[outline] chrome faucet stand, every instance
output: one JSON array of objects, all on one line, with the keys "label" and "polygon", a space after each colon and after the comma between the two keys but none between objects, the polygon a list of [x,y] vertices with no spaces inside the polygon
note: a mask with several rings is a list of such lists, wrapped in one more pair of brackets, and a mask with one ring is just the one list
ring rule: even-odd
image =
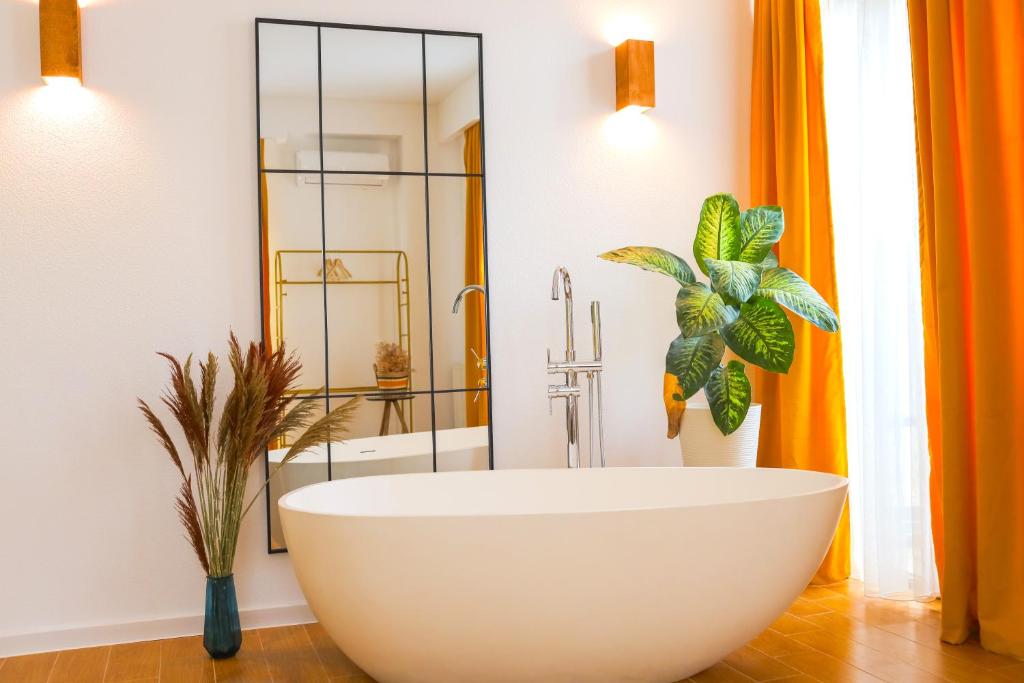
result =
[{"label": "chrome faucet stand", "polygon": [[[560,297],[560,288],[564,294],[565,308],[565,330],[566,344],[564,361],[552,361],[550,348],[547,352],[547,374],[564,374],[564,383],[548,386],[549,409],[555,398],[564,398],[566,402],[567,464],[569,468],[578,468],[582,466],[580,455],[579,404],[581,396],[580,375],[584,375],[587,381],[588,413],[588,467],[605,466],[603,419],[603,399],[601,378],[603,369],[600,308],[600,302],[592,301],[590,305],[594,354],[593,360],[577,361],[575,348],[572,286],[570,275],[565,267],[558,267],[553,274],[551,299],[557,301]],[[597,432],[598,460],[594,459],[595,425]],[[595,421],[595,397],[596,401],[596,426]]]},{"label": "chrome faucet stand", "polygon": [[[486,356],[481,356],[476,349],[470,347],[470,350],[475,359],[476,367],[480,374],[477,384],[477,390],[474,396],[473,403],[478,401],[482,390],[487,387],[488,377],[488,360]],[[452,313],[456,315],[459,311],[461,302],[466,295],[471,292],[477,292],[484,296],[486,306],[486,289],[483,285],[475,284],[469,284],[458,292],[453,302]],[[482,352],[486,353],[486,349],[481,349]]]}]

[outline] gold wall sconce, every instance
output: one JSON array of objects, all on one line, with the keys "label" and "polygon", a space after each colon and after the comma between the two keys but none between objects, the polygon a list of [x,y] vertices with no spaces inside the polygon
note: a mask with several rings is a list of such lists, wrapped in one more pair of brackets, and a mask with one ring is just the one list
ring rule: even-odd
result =
[{"label": "gold wall sconce", "polygon": [[645,111],[655,106],[654,41],[627,39],[615,47],[616,77],[616,111],[628,108],[638,111]]},{"label": "gold wall sconce", "polygon": [[78,0],[39,0],[40,48],[41,76],[46,84],[65,83],[81,84],[82,78],[80,14]]}]

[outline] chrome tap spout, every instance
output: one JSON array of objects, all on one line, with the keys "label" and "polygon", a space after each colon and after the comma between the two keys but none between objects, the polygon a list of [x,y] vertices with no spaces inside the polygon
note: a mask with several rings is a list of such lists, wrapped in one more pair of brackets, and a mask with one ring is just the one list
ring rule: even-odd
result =
[{"label": "chrome tap spout", "polygon": [[563,266],[559,266],[554,272],[552,282],[552,290],[551,297],[553,301],[559,299],[559,283],[564,291],[565,305],[566,361],[575,361],[573,308],[573,296],[571,280],[568,270]]},{"label": "chrome tap spout", "polygon": [[453,304],[452,313],[457,315],[462,300],[467,293],[471,291],[475,291],[485,295],[486,291],[484,286],[476,284],[470,284],[460,290],[456,296]]}]

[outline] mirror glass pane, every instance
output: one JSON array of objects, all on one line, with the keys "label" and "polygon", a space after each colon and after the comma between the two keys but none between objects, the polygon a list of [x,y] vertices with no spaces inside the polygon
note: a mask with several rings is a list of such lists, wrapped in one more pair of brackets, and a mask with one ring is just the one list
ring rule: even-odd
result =
[{"label": "mirror glass pane", "polygon": [[273,350],[283,342],[288,350],[296,353],[302,363],[302,373],[298,381],[303,394],[319,393],[325,387],[324,370],[325,345],[324,332],[324,287],[323,283],[321,207],[319,185],[306,182],[310,177],[318,180],[319,175],[309,176],[292,173],[263,173],[264,191],[263,229],[266,248],[264,281],[270,284],[265,290],[264,332]]},{"label": "mirror glass pane", "polygon": [[[268,468],[272,476],[269,486],[269,499],[275,503],[270,506],[270,547],[276,549],[285,548],[285,542],[276,501],[288,492],[307,485],[328,480],[326,446],[302,454],[282,466],[282,461],[298,434],[288,434],[268,444]],[[326,398],[315,400],[318,406],[311,420],[325,416]],[[294,400],[290,405],[295,406]]]},{"label": "mirror glass pane", "polygon": [[324,166],[326,170],[386,173],[395,171],[420,172],[424,171],[423,73],[422,36],[416,33],[328,28],[322,28],[324,145]]},{"label": "mirror glass pane", "polygon": [[324,190],[328,262],[327,303],[330,384],[334,393],[361,393],[381,390],[430,391],[429,347],[429,315],[427,303],[425,178],[418,176],[384,176],[380,183],[366,184],[367,175],[328,175]]},{"label": "mirror glass pane", "polygon": [[319,129],[317,27],[262,23],[258,25],[259,39],[259,100],[260,134],[266,144],[262,168],[319,170]]},{"label": "mirror glass pane", "polygon": [[479,156],[479,144],[473,140],[480,117],[479,102],[478,39],[474,37],[427,35],[425,39],[429,167],[430,173],[474,173],[480,171]]},{"label": "mirror glass pane", "polygon": [[[479,38],[471,36],[447,36],[406,31],[278,24],[258,19],[261,215],[264,338],[273,349],[285,343],[304,363],[299,392],[317,403],[317,417],[356,396],[361,400],[347,433],[281,467],[268,488],[270,548],[285,549],[276,501],[289,490],[329,479],[414,472],[488,469],[489,456],[487,353],[483,207],[481,164]],[[296,435],[287,435],[268,445],[268,466],[273,474]],[[469,285],[477,286],[463,292],[458,312],[452,311],[456,296]]]},{"label": "mirror glass pane", "polygon": [[487,408],[489,398],[487,390],[476,391],[435,393],[435,400],[437,452],[437,471],[485,470],[489,468],[488,453],[489,455]]},{"label": "mirror glass pane", "polygon": [[[474,390],[487,386],[486,296],[478,289],[464,289],[468,286],[483,288],[484,282],[484,263],[481,179],[476,177],[447,177],[431,176],[429,180],[430,253],[433,303],[433,360],[435,390],[460,389]],[[459,298],[458,310],[454,312],[455,298]]]},{"label": "mirror glass pane", "polygon": [[[331,444],[332,479],[415,472],[430,472],[433,468],[433,454],[430,393],[414,394],[397,391],[364,396],[349,432],[341,441]],[[332,404],[345,399],[332,399]]]}]

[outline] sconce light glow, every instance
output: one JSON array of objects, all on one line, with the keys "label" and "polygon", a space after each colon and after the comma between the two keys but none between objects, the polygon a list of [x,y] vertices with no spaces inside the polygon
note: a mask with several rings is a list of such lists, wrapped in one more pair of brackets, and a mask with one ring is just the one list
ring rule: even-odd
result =
[{"label": "sconce light glow", "polygon": [[46,126],[51,133],[58,134],[62,131],[82,133],[83,126],[92,126],[102,110],[102,102],[91,89],[79,86],[77,79],[60,79],[47,86],[30,90],[25,109],[28,116],[38,124]]},{"label": "sconce light glow", "polygon": [[606,139],[611,146],[619,149],[635,151],[647,149],[653,146],[657,138],[657,128],[654,121],[643,114],[644,109],[637,107],[626,107],[607,118],[604,124],[604,131]]},{"label": "sconce light glow", "polygon": [[58,76],[44,76],[43,80],[46,85],[57,88],[62,88],[81,87],[82,84],[80,79],[76,77]]},{"label": "sconce light glow", "polygon": [[628,39],[654,40],[654,35],[650,23],[643,19],[635,16],[617,16],[604,24],[603,33],[606,39],[613,46],[617,46]]},{"label": "sconce light glow", "polygon": [[81,39],[79,6],[77,0],[39,0],[40,54],[41,76],[46,84],[65,85],[73,81],[80,85],[82,81]]}]

